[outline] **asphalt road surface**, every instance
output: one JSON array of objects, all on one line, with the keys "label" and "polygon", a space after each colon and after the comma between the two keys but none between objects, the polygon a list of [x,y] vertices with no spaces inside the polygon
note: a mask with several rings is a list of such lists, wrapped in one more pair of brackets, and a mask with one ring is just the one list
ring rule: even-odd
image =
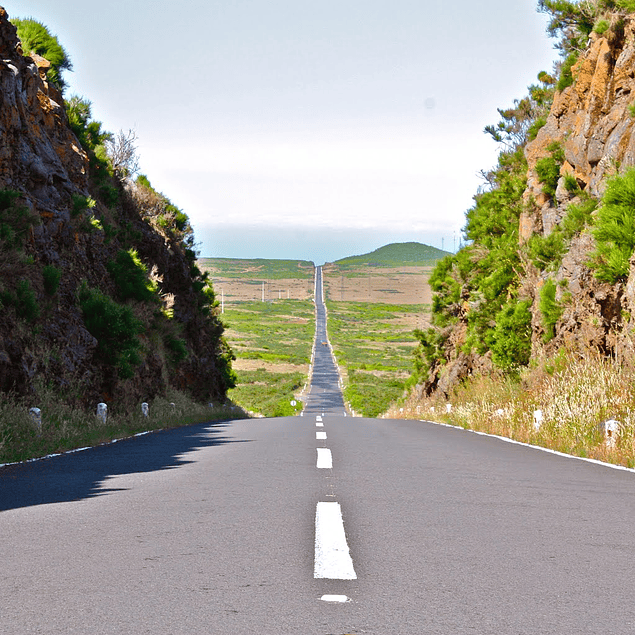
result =
[{"label": "asphalt road surface", "polygon": [[346,410],[342,394],[339,385],[339,377],[338,370],[332,355],[327,333],[327,315],[323,297],[322,269],[320,265],[316,270],[316,283],[315,287],[316,307],[316,332],[313,363],[310,390],[307,397],[304,410],[305,415],[328,413],[339,415],[346,415]]},{"label": "asphalt road surface", "polygon": [[469,635],[619,634],[634,633],[635,475],[430,423],[353,418],[327,412],[306,412],[302,417],[235,421],[160,432],[69,455],[0,469],[0,633],[167,635],[230,634],[417,634]]}]

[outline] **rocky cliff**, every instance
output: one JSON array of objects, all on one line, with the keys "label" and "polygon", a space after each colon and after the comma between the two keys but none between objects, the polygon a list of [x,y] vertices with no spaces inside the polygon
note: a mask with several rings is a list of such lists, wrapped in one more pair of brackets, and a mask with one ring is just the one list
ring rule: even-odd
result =
[{"label": "rocky cliff", "polygon": [[[533,112],[533,132],[512,150],[503,151],[501,163],[490,180],[491,191],[477,195],[475,209],[468,211],[467,238],[473,242],[439,267],[434,275],[436,330],[419,334],[423,345],[419,348],[420,393],[449,393],[454,385],[472,374],[521,365],[550,357],[563,350],[583,356],[591,352],[620,358],[634,351],[630,333],[635,325],[635,258],[630,260],[630,271],[618,280],[604,281],[593,264],[597,248],[595,225],[610,178],[626,173],[635,163],[635,14],[622,12],[602,16],[603,27],[589,34],[587,45],[571,68],[571,81],[550,90],[549,106],[540,119],[534,95],[549,89],[533,87],[533,97],[516,103],[516,110],[500,111],[504,118],[499,130],[518,130],[510,124],[522,109]],[[509,229],[498,227],[494,214],[509,221]],[[517,198],[509,191],[522,182]],[[557,81],[548,77],[545,81],[553,87]],[[490,203],[497,195],[500,205]],[[506,239],[511,247],[500,247]]]},{"label": "rocky cliff", "polygon": [[47,385],[76,405],[93,405],[98,401],[133,404],[163,393],[170,387],[181,388],[200,400],[222,400],[232,382],[231,355],[222,337],[222,328],[208,279],[197,269],[193,236],[185,215],[144,181],[134,183],[117,172],[107,158],[84,147],[70,126],[62,94],[47,81],[48,61],[36,55],[26,57],[5,9],[0,8],[0,314],[0,392],[30,394]]},{"label": "rocky cliff", "polygon": [[[579,202],[581,193],[600,201],[606,188],[607,178],[635,165],[635,119],[628,110],[635,97],[635,19],[628,17],[617,31],[603,36],[591,33],[587,49],[572,69],[574,83],[561,92],[556,92],[546,124],[525,150],[528,166],[528,181],[524,196],[527,207],[520,217],[519,239],[522,246],[536,234],[547,237],[563,222],[570,204]],[[534,267],[528,266],[522,281],[524,293],[533,299],[534,354],[538,354],[542,346],[541,337],[544,332],[537,293],[550,275],[558,284],[557,300],[563,302],[562,316],[555,326],[555,336],[548,346],[550,352],[563,345],[582,351],[592,348],[614,353],[625,323],[624,318],[635,310],[635,271],[631,266],[631,274],[627,283],[611,284],[599,282],[588,264],[596,245],[591,231],[583,231],[572,240],[559,268],[553,273],[540,272]],[[537,163],[549,154],[548,147],[559,143],[565,153],[554,197],[547,196],[536,171]],[[570,191],[564,186],[567,175],[573,176],[579,185],[580,191]]]}]

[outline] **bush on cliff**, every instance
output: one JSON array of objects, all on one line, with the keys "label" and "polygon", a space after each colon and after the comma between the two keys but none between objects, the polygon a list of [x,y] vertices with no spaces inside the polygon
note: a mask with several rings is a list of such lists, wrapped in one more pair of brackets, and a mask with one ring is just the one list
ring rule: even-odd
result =
[{"label": "bush on cliff", "polygon": [[22,43],[23,54],[29,57],[32,52],[45,58],[51,65],[46,78],[62,92],[66,86],[62,73],[66,70],[72,70],[72,64],[67,53],[56,37],[50,33],[47,27],[34,19],[13,19],[12,23],[16,26],[18,36]]},{"label": "bush on cliff", "polygon": [[602,203],[595,220],[595,227],[593,231],[597,246],[591,265],[595,270],[595,276],[600,280],[612,283],[623,280],[628,276],[631,256],[635,248],[635,168],[631,168],[622,175],[616,175],[608,180],[607,188],[602,199]]},{"label": "bush on cliff", "polygon": [[97,353],[103,361],[116,367],[119,375],[122,379],[131,378],[134,374],[134,367],[141,362],[139,352],[141,345],[137,336],[143,329],[143,325],[135,318],[131,308],[119,304],[99,290],[84,284],[79,291],[78,298],[86,327],[98,342]]}]

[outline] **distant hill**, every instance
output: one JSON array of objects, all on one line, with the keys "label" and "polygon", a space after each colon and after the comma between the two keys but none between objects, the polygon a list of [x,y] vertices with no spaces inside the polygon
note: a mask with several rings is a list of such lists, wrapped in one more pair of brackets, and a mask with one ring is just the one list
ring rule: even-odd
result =
[{"label": "distant hill", "polygon": [[450,253],[431,246],[416,242],[409,242],[405,243],[394,243],[379,248],[374,251],[367,254],[352,256],[338,260],[333,264],[342,265],[359,265],[388,266],[417,265],[433,265],[439,260],[448,255]]}]

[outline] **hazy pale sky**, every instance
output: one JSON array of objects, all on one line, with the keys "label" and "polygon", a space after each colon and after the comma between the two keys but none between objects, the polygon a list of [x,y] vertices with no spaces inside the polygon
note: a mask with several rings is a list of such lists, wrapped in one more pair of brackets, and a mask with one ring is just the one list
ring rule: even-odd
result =
[{"label": "hazy pale sky", "polygon": [[485,125],[498,122],[497,108],[509,107],[514,99],[523,97],[540,70],[551,71],[556,54],[545,32],[546,16],[536,13],[537,0],[323,0],[314,3],[301,0],[112,0],[108,3],[73,0],[0,0],[10,17],[34,17],[48,26],[69,53],[75,70],[67,74],[68,96],[77,93],[93,101],[93,114],[109,131],[136,130],[142,170],[154,185],[190,216],[203,256],[302,258],[320,263],[371,250],[389,242],[413,240],[452,250],[458,244],[466,212],[481,181],[477,173],[494,165],[499,149],[482,131]]}]

